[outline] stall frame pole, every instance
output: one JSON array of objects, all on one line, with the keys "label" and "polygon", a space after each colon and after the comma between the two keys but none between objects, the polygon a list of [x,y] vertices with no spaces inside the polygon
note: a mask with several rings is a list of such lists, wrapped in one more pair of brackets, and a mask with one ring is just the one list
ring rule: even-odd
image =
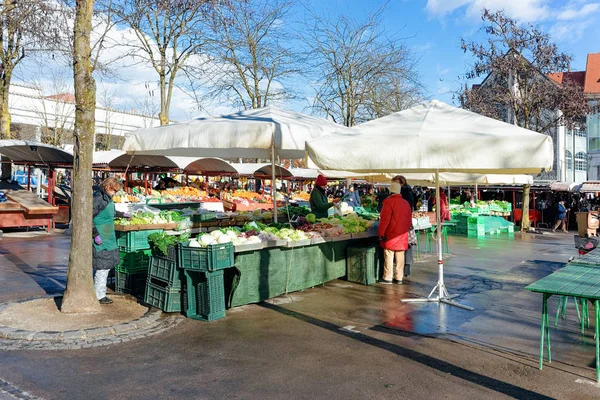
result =
[{"label": "stall frame pole", "polygon": [[[454,298],[460,296],[456,294],[450,295],[445,285],[444,280],[443,250],[442,245],[442,232],[441,210],[440,195],[439,174],[439,170],[436,170],[435,176],[436,184],[436,210],[437,224],[436,228],[438,261],[438,280],[435,286],[431,291],[427,298],[410,298],[400,300],[403,302],[411,302],[415,303],[426,302],[434,302],[443,303],[470,311],[474,311],[474,308],[459,303],[453,300]],[[437,289],[438,295],[433,297],[432,298]]]}]

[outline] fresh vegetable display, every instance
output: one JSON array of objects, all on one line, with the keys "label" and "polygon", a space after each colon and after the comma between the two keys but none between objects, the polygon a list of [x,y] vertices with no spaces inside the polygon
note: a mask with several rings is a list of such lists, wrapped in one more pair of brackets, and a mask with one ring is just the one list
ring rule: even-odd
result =
[{"label": "fresh vegetable display", "polygon": [[169,235],[163,232],[159,232],[148,235],[148,241],[153,252],[160,254],[167,255],[169,246],[173,246],[179,243],[184,243],[191,239],[188,234],[178,235]]}]

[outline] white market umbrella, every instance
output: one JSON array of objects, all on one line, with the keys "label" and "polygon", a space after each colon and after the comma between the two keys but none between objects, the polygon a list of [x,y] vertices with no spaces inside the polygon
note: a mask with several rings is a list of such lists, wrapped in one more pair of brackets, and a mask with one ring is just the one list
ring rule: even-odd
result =
[{"label": "white market umbrella", "polygon": [[[440,204],[439,185],[442,172],[509,174],[536,174],[553,167],[553,143],[550,137],[433,100],[352,128],[353,134],[332,135],[307,142],[307,157],[321,169],[331,169],[362,173],[388,173],[433,172],[435,176],[437,204]],[[443,262],[441,240],[440,206],[437,210],[437,230],[439,275],[437,284],[425,300],[448,303],[470,309],[452,301],[443,281]],[[438,297],[432,297],[437,288]]]},{"label": "white market umbrella", "polygon": [[[135,131],[126,138],[123,150],[129,153],[153,155],[234,158],[271,158],[273,187],[275,186],[276,174],[275,164],[276,154],[283,159],[304,158],[306,141],[334,133],[339,133],[349,129],[332,122],[300,113],[271,107],[265,107],[217,117],[199,118],[191,121]],[[276,196],[273,196],[276,208]]]}]

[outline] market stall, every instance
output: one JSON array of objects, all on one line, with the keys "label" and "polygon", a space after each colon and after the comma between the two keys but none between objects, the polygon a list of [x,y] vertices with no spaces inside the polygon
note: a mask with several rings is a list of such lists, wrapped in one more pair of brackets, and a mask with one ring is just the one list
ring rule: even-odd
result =
[{"label": "market stall", "polygon": [[[73,155],[59,148],[41,143],[17,140],[0,140],[0,154],[10,159],[13,164],[24,165],[27,169],[27,188],[15,187],[4,191],[8,201],[0,201],[0,228],[44,227],[50,232],[54,226],[53,218],[61,211],[69,215],[69,204],[57,206],[55,195],[56,175],[55,168],[71,168],[73,161]],[[47,170],[48,183],[46,186],[48,199],[44,200],[28,190],[31,179],[31,169],[35,167]]]},{"label": "market stall", "polygon": [[[394,114],[354,127],[352,135],[334,134],[306,142],[308,158],[320,169],[340,170],[361,173],[392,173],[435,172],[436,192],[436,203],[440,205],[440,172],[482,173],[535,174],[552,168],[554,148],[550,137],[492,119],[433,100]],[[438,272],[438,282],[427,298],[418,300],[442,302],[470,309],[453,301],[446,288],[443,277],[442,233],[439,208],[437,212]]]}]

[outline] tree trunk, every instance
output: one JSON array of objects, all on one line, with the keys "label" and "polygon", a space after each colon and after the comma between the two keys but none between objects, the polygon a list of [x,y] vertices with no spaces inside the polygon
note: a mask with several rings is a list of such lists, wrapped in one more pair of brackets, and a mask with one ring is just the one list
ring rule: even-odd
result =
[{"label": "tree trunk", "polygon": [[10,127],[11,119],[9,111],[9,87],[10,83],[6,83],[6,75],[4,80],[0,81],[0,85],[3,85],[0,89],[0,139],[11,139],[11,132]]},{"label": "tree trunk", "polygon": [[69,262],[67,274],[67,284],[61,309],[65,313],[90,313],[99,311],[100,307],[94,291],[92,273],[92,215],[93,211],[92,188],[92,162],[95,119],[95,82],[91,74],[90,51],[90,40],[91,24],[94,0],[77,0],[74,30],[74,85],[76,102],[74,159],[73,172],[72,213],[72,233]]},{"label": "tree trunk", "polygon": [[522,215],[520,232],[527,232],[530,226],[529,215],[529,207],[530,189],[531,185],[525,184],[523,187],[523,196]]}]

